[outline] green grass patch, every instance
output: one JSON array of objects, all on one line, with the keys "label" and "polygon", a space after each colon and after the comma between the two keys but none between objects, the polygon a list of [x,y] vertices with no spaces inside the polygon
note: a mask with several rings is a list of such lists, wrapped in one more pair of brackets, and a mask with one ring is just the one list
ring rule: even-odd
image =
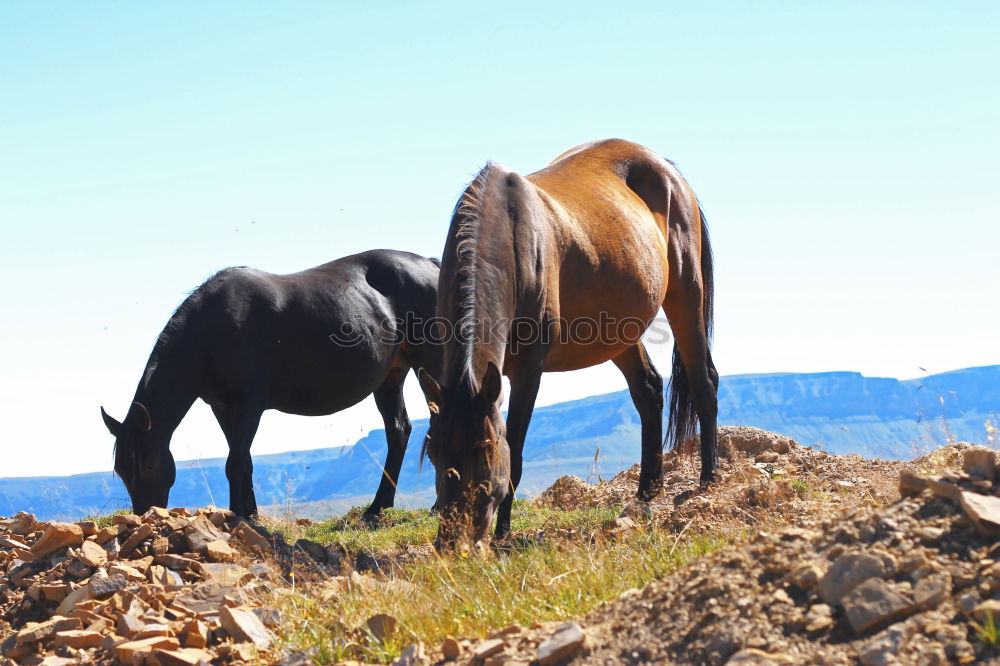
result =
[{"label": "green grass patch", "polygon": [[1000,629],[991,611],[987,610],[981,624],[973,621],[971,623],[976,633],[978,641],[985,647],[995,650],[1000,649]]},{"label": "green grass patch", "polygon": [[[324,544],[339,543],[351,551],[385,552],[403,547],[432,543],[437,533],[438,518],[426,509],[408,510],[391,508],[384,511],[377,528],[368,527],[360,521],[365,507],[355,507],[343,516],[305,526],[283,521],[268,521],[267,526],[280,532],[290,541],[305,538]],[[550,529],[592,531],[616,517],[617,510],[604,508],[586,508],[569,512],[539,507],[530,501],[518,500],[513,505],[511,519],[512,530],[516,532]]]},{"label": "green grass patch", "polygon": [[[637,528],[617,538],[604,538],[601,527],[618,514],[612,509],[589,508],[571,511],[548,510],[527,502],[517,502],[512,518],[513,530],[531,535],[511,549],[482,559],[432,556],[407,564],[404,571],[392,581],[324,592],[323,587],[278,593],[274,602],[282,609],[284,625],[279,633],[283,647],[307,651],[318,665],[351,659],[383,663],[393,660],[405,646],[417,641],[436,646],[446,636],[474,638],[513,624],[523,625],[578,617],[631,588],[637,588],[746,535],[724,536],[692,535],[683,537],[654,527]],[[311,538],[369,547],[374,543],[391,548],[406,544],[427,543],[435,536],[437,520],[424,511],[389,513],[385,529],[364,531],[352,526],[348,517],[309,526],[303,531]],[[384,642],[378,642],[364,628],[366,619],[378,613],[388,613],[399,620],[397,631]]]},{"label": "green grass patch", "polygon": [[792,490],[800,497],[807,497],[812,493],[812,489],[806,481],[801,479],[792,479],[790,483]]},{"label": "green grass patch", "polygon": [[130,508],[118,508],[108,514],[99,515],[97,514],[87,514],[81,521],[93,521],[97,524],[98,528],[110,527],[112,523],[113,516],[118,515],[125,515],[133,513]]}]

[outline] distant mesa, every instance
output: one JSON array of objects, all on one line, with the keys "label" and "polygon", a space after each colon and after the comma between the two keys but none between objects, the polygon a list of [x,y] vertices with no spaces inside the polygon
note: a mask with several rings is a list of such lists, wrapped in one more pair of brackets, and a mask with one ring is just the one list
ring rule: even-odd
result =
[{"label": "distant mesa", "polygon": [[[720,424],[751,425],[788,436],[805,445],[820,445],[830,453],[855,453],[871,458],[911,459],[952,439],[986,443],[985,423],[1000,414],[1000,365],[962,369],[911,380],[866,377],[855,372],[751,374],[723,377],[720,387]],[[570,474],[593,481],[610,478],[639,460],[640,422],[626,390],[535,409],[526,445],[524,478],[518,491],[526,495],[536,495],[558,478]],[[318,517],[341,513],[352,505],[367,504],[381,472],[370,451],[380,463],[385,445],[383,430],[376,430],[349,447],[290,452],[254,457],[254,477],[259,503],[274,513],[290,510],[300,516]],[[109,472],[60,477],[0,478],[0,513],[32,512],[42,519],[76,520],[86,515],[128,506],[128,496],[120,481]],[[178,463],[177,480],[169,499],[173,506],[203,506],[228,495],[223,459]],[[433,472],[428,461],[420,467],[419,452],[428,422],[415,421],[399,484],[398,506],[429,506],[433,501]]]}]

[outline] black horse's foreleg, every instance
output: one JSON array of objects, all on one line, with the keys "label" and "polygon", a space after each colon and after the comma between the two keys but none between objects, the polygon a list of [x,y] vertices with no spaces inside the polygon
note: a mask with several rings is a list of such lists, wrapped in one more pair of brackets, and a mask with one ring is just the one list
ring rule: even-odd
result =
[{"label": "black horse's foreleg", "polygon": [[530,369],[511,378],[511,396],[506,424],[507,428],[507,440],[510,452],[510,486],[507,490],[507,495],[498,509],[495,536],[497,540],[506,538],[510,532],[511,512],[516,490],[522,477],[523,448],[539,387],[541,376],[541,367]]},{"label": "black horse's foreleg", "polygon": [[388,449],[379,487],[371,504],[363,516],[364,522],[375,523],[382,510],[393,506],[400,472],[411,430],[411,424],[407,414],[403,397],[403,385],[408,369],[404,368],[394,368],[383,383],[374,393],[374,397],[385,426]]},{"label": "black horse's foreleg", "polygon": [[249,442],[244,452],[243,473],[243,509],[245,517],[254,518],[258,518],[258,510],[255,495],[253,488],[253,466]]},{"label": "black horse's foreleg", "polygon": [[642,446],[640,475],[637,496],[640,501],[647,502],[653,499],[660,491],[663,479],[662,462],[662,415],[664,403],[662,378],[652,364],[641,341],[612,360],[626,378],[631,397],[640,417]]},{"label": "black horse's foreleg", "polygon": [[212,406],[213,411],[226,437],[229,447],[229,453],[226,464],[226,475],[229,482],[230,498],[230,510],[242,517],[253,518],[257,516],[257,507],[252,482],[252,462],[250,448],[259,424],[263,409],[253,403],[245,402],[236,407],[228,407]]}]

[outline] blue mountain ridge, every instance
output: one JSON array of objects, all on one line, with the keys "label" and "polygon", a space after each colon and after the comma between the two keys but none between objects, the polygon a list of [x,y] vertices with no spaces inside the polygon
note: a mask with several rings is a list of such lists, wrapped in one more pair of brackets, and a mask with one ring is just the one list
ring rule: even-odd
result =
[{"label": "blue mountain ridge", "polygon": [[[790,373],[725,376],[720,383],[720,424],[751,425],[788,435],[805,445],[818,445],[832,453],[856,453],[869,457],[907,459],[945,443],[950,438],[979,442],[987,441],[985,425],[1000,409],[1000,365],[963,369],[910,380],[866,377],[856,372]],[[526,441],[524,477],[518,494],[535,495],[565,473],[591,479],[606,478],[639,461],[640,422],[626,390],[537,408]],[[254,456],[254,481],[260,506],[352,499],[364,504],[377,487],[385,452],[384,430],[374,430],[351,446]],[[72,519],[129,505],[127,492],[111,471],[59,477],[0,478],[0,513],[28,510],[43,519]],[[198,506],[213,503],[226,505],[228,490],[223,459],[178,462],[177,479],[170,496],[171,505]],[[427,430],[427,420],[415,421],[398,488],[409,504],[430,504],[433,496],[434,469],[418,455]]]}]

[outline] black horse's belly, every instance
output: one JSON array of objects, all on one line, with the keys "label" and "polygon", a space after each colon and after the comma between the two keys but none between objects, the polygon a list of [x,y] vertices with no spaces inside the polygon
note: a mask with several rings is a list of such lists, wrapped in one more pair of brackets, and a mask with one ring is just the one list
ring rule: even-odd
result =
[{"label": "black horse's belly", "polygon": [[271,395],[268,401],[268,408],[291,414],[306,416],[321,416],[335,413],[361,402],[377,388],[381,381],[358,381],[349,377],[341,377],[332,372],[329,377],[325,377],[323,381],[301,383],[282,387]]},{"label": "black horse's belly", "polygon": [[327,415],[344,409],[361,401],[381,385],[392,366],[397,354],[398,344],[379,335],[374,326],[369,325],[358,342],[349,345],[331,338],[324,328],[316,329],[307,341],[299,334],[275,344],[268,387],[268,407],[292,414],[307,415]]}]

